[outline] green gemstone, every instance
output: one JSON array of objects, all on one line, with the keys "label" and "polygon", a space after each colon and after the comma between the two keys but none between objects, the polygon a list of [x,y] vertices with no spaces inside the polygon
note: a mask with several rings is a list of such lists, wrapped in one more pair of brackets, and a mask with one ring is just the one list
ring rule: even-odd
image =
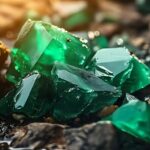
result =
[{"label": "green gemstone", "polygon": [[[150,70],[146,65],[141,62],[136,58],[133,56],[131,56],[129,52],[126,48],[122,47],[120,48],[112,48],[102,49],[96,52],[87,68],[91,70],[95,73],[96,76],[100,76],[101,78],[102,74],[105,81],[105,79],[115,86],[120,87],[124,91],[122,92],[127,92],[131,93],[143,88],[150,84]],[[104,78],[108,75],[108,79]]]},{"label": "green gemstone", "polygon": [[93,46],[96,52],[96,49],[108,48],[109,46],[109,45],[108,41],[106,37],[100,34],[99,35],[94,37],[91,42],[92,42]]},{"label": "green gemstone", "polygon": [[13,113],[22,114],[29,118],[35,119],[40,118],[45,115],[51,110],[52,98],[53,92],[52,87],[50,83],[50,80],[44,77],[43,77],[37,73],[35,73],[23,79],[20,83],[16,85],[15,89],[14,89],[8,93],[5,97],[0,100],[0,114],[3,116],[11,116]]},{"label": "green gemstone", "polygon": [[90,55],[90,51],[87,46],[85,42],[84,42],[80,39],[79,38],[72,35],[66,31],[55,26],[39,21],[34,21],[29,20],[25,24],[22,29],[15,44],[14,50],[13,48],[12,51],[11,55],[12,59],[12,63],[7,75],[8,79],[13,82],[20,81],[21,78],[25,77],[30,71],[37,70],[42,74],[47,75],[49,75],[51,70],[52,64],[56,61],[61,62],[82,68],[87,59]]},{"label": "green gemstone", "polygon": [[101,79],[97,77],[93,74],[81,69],[68,65],[57,63],[53,67],[51,75],[52,76],[56,91],[55,98],[56,102],[54,108],[53,115],[56,119],[60,121],[64,121],[75,118],[76,117],[82,114],[88,115],[89,113],[93,113],[100,110],[106,106],[112,105],[121,96],[121,92]]},{"label": "green gemstone", "polygon": [[137,58],[133,57],[130,63],[133,67],[129,78],[122,84],[122,88],[124,92],[125,91],[131,93],[132,93],[145,87],[150,84],[150,68],[141,62]]},{"label": "green gemstone", "polygon": [[150,105],[145,102],[141,101],[140,101],[134,97],[129,95],[127,95],[128,103],[122,106],[115,111],[109,118],[116,127],[125,132],[143,140],[150,142]]},{"label": "green gemstone", "polygon": [[70,30],[73,29],[80,27],[86,26],[92,19],[92,15],[90,14],[89,13],[87,10],[82,10],[80,11],[75,13],[71,15],[65,19],[63,21],[63,26],[68,29]]}]

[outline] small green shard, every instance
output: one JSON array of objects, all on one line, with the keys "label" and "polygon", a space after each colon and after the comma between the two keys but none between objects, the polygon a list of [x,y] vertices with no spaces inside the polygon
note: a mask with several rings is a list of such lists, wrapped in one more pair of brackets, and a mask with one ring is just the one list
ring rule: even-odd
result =
[{"label": "small green shard", "polygon": [[15,82],[26,76],[28,73],[34,70],[38,70],[41,74],[48,75],[49,75],[52,64],[56,61],[65,63],[82,68],[87,59],[90,55],[90,51],[87,46],[83,41],[64,30],[52,25],[39,21],[34,21],[28,20],[25,24],[22,29],[15,44],[14,50],[13,48],[12,51],[11,55],[12,59],[12,63],[7,75],[7,77],[10,81]]},{"label": "small green shard", "polygon": [[108,120],[112,120],[111,121],[116,127],[125,132],[143,140],[150,142],[150,109],[150,105],[145,102],[139,100],[132,96],[132,97],[129,95],[127,95],[128,103],[124,105],[119,108],[110,116]]},{"label": "small green shard", "polygon": [[106,106],[112,105],[121,96],[121,92],[115,87],[110,85],[101,79],[90,73],[84,70],[68,65],[57,63],[53,66],[52,72],[52,76],[56,91],[56,95],[55,98],[56,102],[54,108],[53,116],[58,120],[60,121],[64,121],[75,118],[82,114],[88,115],[89,113],[93,113],[99,110],[100,110]]},{"label": "small green shard", "polygon": [[88,24],[92,19],[92,17],[87,10],[82,10],[80,11],[75,13],[71,15],[65,19],[63,21],[63,26],[68,29],[74,29],[80,27],[82,27]]},{"label": "small green shard", "polygon": [[[109,44],[107,38],[103,35],[102,35],[97,31],[95,32],[93,32],[94,36],[91,40],[90,38],[90,42],[92,43],[94,51],[97,51],[98,49],[107,48],[109,47]],[[88,34],[92,34],[93,33],[91,32]]]}]

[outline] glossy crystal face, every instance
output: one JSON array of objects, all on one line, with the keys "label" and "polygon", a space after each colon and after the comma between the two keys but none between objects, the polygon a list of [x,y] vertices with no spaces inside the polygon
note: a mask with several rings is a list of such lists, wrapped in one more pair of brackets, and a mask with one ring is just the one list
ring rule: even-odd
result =
[{"label": "glossy crystal face", "polygon": [[146,141],[150,141],[150,123],[149,119],[150,115],[150,106],[148,103],[141,101],[130,95],[127,95],[127,97],[128,103],[122,106],[115,111],[110,117],[110,119],[115,126],[121,130],[130,134],[138,138],[142,139]]}]

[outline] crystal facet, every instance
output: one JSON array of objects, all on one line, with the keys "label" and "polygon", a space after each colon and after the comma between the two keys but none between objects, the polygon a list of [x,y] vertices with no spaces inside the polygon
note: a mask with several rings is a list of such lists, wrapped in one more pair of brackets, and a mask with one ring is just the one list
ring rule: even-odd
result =
[{"label": "crystal facet", "polygon": [[128,92],[131,93],[143,88],[148,85],[150,84],[150,70],[146,65],[141,62],[135,57],[130,55],[129,51],[125,48],[123,47],[121,48],[112,48],[102,49],[96,52],[96,53],[93,57],[91,62],[89,66],[89,70],[91,68],[93,72],[94,72],[96,76],[100,76],[105,73],[106,74],[107,74],[109,78],[109,82],[114,85],[118,87],[119,85],[124,92]]},{"label": "crystal facet", "polygon": [[131,63],[132,67],[133,66],[130,76],[125,82],[122,86],[122,89],[127,92],[132,93],[145,87],[150,84],[150,68],[141,62],[137,58],[133,57],[130,63]]},{"label": "crystal facet", "polygon": [[33,70],[37,70],[42,74],[47,75],[50,73],[50,69],[55,61],[66,63],[75,66],[83,68],[85,62],[90,55],[90,51],[85,43],[77,37],[76,37],[72,35],[66,31],[55,26],[39,21],[28,21],[23,27],[21,31],[15,44],[15,48],[12,51],[12,64],[8,72],[7,78],[11,81],[14,82],[18,81],[23,77]]}]

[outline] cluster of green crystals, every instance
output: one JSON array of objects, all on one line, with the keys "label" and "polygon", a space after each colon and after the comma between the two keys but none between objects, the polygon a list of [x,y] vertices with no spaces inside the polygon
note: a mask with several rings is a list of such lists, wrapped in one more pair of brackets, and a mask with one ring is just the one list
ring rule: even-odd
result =
[{"label": "cluster of green crystals", "polygon": [[42,22],[39,21],[37,22],[29,20],[23,27],[18,37],[11,55],[12,55],[12,64],[8,72],[8,76],[7,76],[9,80],[16,83],[18,81],[25,76],[30,72],[34,70],[38,70],[41,74],[48,76],[52,67],[52,64],[56,61],[61,62],[82,68],[86,60],[90,55],[90,51],[88,48],[86,43],[81,39],[72,35],[63,29],[58,28],[52,25]]},{"label": "cluster of green crystals", "polygon": [[[150,69],[134,56],[130,55],[129,51],[125,47],[115,48],[106,48],[107,44],[103,37],[97,37],[91,40],[94,47],[98,47],[101,49],[95,50],[89,46],[90,44],[85,42],[85,40],[79,38],[55,26],[38,21],[28,21],[23,27],[13,48],[11,54],[12,63],[7,74],[7,79],[15,84],[15,88],[12,90],[4,97],[0,101],[0,114],[3,116],[11,116],[14,114],[20,114],[31,119],[38,119],[44,116],[50,116],[56,119],[56,120],[65,122],[78,117],[95,113],[100,111],[107,106],[113,105],[124,93],[132,93],[142,89],[148,85],[150,85]],[[131,100],[126,104],[123,105],[117,110],[107,120],[111,120],[114,125],[122,130],[147,141],[150,141],[149,121],[148,117],[149,113],[149,105],[136,99],[137,100]]]}]

